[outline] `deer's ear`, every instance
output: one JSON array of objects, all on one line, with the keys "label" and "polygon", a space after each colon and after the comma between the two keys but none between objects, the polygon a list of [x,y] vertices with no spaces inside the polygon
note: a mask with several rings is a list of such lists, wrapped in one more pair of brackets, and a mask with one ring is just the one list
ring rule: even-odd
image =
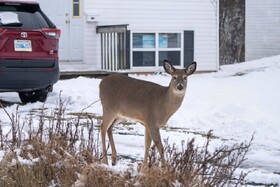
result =
[{"label": "deer's ear", "polygon": [[190,75],[194,73],[196,69],[197,65],[196,61],[195,63],[194,61],[193,63],[189,65],[189,66],[185,68],[185,73],[186,71],[187,75]]},{"label": "deer's ear", "polygon": [[164,59],[164,64],[163,65],[166,72],[170,74],[174,73],[175,69],[170,63],[169,61],[165,60]]}]

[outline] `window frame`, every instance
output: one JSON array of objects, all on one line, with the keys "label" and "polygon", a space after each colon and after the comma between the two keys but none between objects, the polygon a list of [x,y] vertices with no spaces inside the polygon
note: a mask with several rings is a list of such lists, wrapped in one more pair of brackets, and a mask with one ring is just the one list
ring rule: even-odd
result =
[{"label": "window frame", "polygon": [[[153,70],[158,71],[162,70],[162,66],[159,66],[159,52],[164,51],[179,51],[180,53],[180,65],[175,65],[175,67],[180,68],[182,68],[184,65],[184,32],[182,31],[159,31],[155,32],[149,31],[142,31],[138,32],[136,31],[132,31],[134,32],[130,32],[130,39],[131,37],[130,44],[131,47],[130,52],[130,64],[131,70],[142,71],[149,71]],[[134,48],[133,45],[133,35],[136,34],[152,34],[150,33],[155,34],[155,48]],[[135,52],[155,52],[155,66],[134,66],[133,63],[133,53]],[[159,45],[159,34],[174,34],[172,33],[176,33],[181,35],[180,40],[180,48],[160,48]]]},{"label": "window frame", "polygon": [[[72,0],[72,17],[75,18],[80,18],[81,16],[81,8],[80,10],[81,6],[81,0],[76,0],[78,2],[74,2],[76,1],[74,0]],[[75,8],[75,5],[78,5],[78,15],[74,15],[75,11],[74,12]]]}]

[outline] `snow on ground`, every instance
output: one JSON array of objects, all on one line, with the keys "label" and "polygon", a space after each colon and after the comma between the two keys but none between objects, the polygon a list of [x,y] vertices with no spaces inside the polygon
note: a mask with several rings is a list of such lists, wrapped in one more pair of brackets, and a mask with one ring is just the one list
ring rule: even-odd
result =
[{"label": "snow on ground", "polygon": [[[271,183],[280,185],[280,76],[280,56],[275,56],[245,63],[223,66],[219,72],[203,74],[196,74],[189,77],[187,94],[181,107],[170,119],[166,130],[161,130],[162,138],[167,139],[169,143],[180,145],[182,140],[187,140],[195,137],[198,144],[205,142],[205,138],[198,134],[202,133],[206,134],[209,130],[213,130],[214,135],[219,137],[212,142],[214,146],[236,143],[244,141],[249,141],[254,133],[254,139],[252,147],[247,157],[246,168],[242,169],[253,171],[247,177],[247,181],[253,181],[257,183]],[[99,79],[93,79],[80,77],[75,79],[59,81],[54,87],[54,92],[50,94],[45,107],[50,109],[56,107],[59,99],[59,95],[68,100],[68,112],[80,112],[91,104],[99,99]],[[124,157],[134,158],[136,160],[141,160],[144,152],[144,128],[140,125],[133,125],[131,130],[129,131],[121,125],[115,128],[114,133],[118,154]],[[158,83],[165,86],[169,85],[170,77],[167,75],[158,74],[156,75],[141,76],[131,75],[134,77]],[[16,93],[0,93],[0,100],[14,103],[19,103],[20,101]],[[19,107],[19,112],[23,118],[31,109],[41,108],[42,104],[40,102]],[[9,129],[9,119],[2,108],[0,110],[0,121],[6,133]],[[84,111],[102,115],[102,108],[100,102],[97,102]],[[17,104],[14,104],[5,108],[10,114],[16,111]],[[113,167],[122,168],[122,163],[128,163],[129,159]],[[4,153],[0,151],[0,160]]]}]

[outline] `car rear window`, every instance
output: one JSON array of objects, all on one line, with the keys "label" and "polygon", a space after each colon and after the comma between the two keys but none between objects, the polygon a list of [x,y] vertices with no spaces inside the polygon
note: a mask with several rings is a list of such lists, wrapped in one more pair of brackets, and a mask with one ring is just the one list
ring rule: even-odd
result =
[{"label": "car rear window", "polygon": [[0,3],[0,26],[3,27],[18,27],[26,29],[35,29],[48,28],[51,26],[50,25],[42,13],[38,5],[34,5],[30,4],[27,5],[23,4],[8,4]]}]

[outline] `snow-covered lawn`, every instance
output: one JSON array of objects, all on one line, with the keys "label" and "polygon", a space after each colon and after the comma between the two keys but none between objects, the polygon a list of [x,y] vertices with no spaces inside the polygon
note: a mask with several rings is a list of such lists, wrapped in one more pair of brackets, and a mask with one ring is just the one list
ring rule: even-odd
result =
[{"label": "snow-covered lawn", "polygon": [[[259,183],[277,184],[280,185],[280,56],[275,56],[245,63],[225,66],[222,66],[220,71],[216,73],[196,74],[189,77],[187,94],[181,107],[170,119],[167,125],[168,127],[161,131],[162,139],[167,139],[170,144],[175,143],[180,146],[182,140],[188,140],[195,136],[197,144],[204,144],[205,138],[200,134],[206,134],[209,130],[213,130],[213,134],[218,138],[212,141],[213,147],[225,144],[231,144],[250,140],[254,133],[253,144],[250,151],[247,156],[247,160],[243,169],[253,171],[248,175],[247,180]],[[57,106],[60,94],[64,98],[69,100],[67,113],[76,112],[80,112],[91,104],[99,99],[99,87],[100,79],[93,79],[80,77],[76,79],[59,81],[54,87],[54,92],[50,94],[48,100],[45,104],[45,108],[52,109]],[[144,151],[144,129],[140,124],[129,126],[129,129],[121,125],[115,129],[114,133],[118,154],[120,155],[138,160],[142,159]],[[152,81],[167,86],[171,78],[167,75],[158,74],[156,75],[141,76],[131,75],[137,78]],[[43,103],[28,104],[24,106],[19,105],[19,112],[22,119],[30,110],[41,108]],[[0,93],[0,100],[15,103],[20,103],[17,93]],[[9,131],[9,119],[4,110],[0,108],[0,123],[5,133]],[[99,101],[85,110],[85,112],[94,113],[98,115],[102,115],[102,108]],[[14,104],[5,108],[10,113],[15,113],[18,104]],[[128,163],[131,160],[124,160],[114,168],[122,168],[124,163]],[[4,151],[0,151],[0,161]]]}]

